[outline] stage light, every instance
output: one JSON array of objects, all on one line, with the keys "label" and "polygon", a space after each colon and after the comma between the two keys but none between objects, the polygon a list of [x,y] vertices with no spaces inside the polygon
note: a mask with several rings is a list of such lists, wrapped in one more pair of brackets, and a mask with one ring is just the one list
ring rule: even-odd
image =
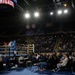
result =
[{"label": "stage light", "polygon": [[66,8],[64,11],[64,14],[67,14],[68,12],[68,10]]},{"label": "stage light", "polygon": [[25,13],[25,18],[28,19],[30,18],[30,14],[29,13]]},{"label": "stage light", "polygon": [[67,4],[63,4],[65,8],[67,5]]},{"label": "stage light", "polygon": [[50,15],[53,15],[55,13],[51,12],[50,11]]},{"label": "stage light", "polygon": [[34,15],[35,17],[39,17],[40,13],[39,15],[39,12],[35,12]]},{"label": "stage light", "polygon": [[59,15],[63,14],[62,13],[62,10],[58,10],[57,13]]}]

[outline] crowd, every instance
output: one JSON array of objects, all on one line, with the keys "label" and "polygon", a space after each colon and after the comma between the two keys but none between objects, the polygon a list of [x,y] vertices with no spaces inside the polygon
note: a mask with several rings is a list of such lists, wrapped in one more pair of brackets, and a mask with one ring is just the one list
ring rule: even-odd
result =
[{"label": "crowd", "polygon": [[58,37],[54,36],[40,36],[42,37],[38,36],[40,37],[34,37],[35,50],[35,52],[42,52],[40,53],[44,52],[45,53],[54,51],[53,50],[56,42],[56,38]]},{"label": "crowd", "polygon": [[27,56],[22,56],[22,55],[18,57],[14,56],[15,57],[7,57],[6,54],[2,57],[0,55],[0,71],[3,70],[7,69],[6,70],[8,69],[9,71],[11,68],[20,67],[26,67],[30,65],[35,65],[39,67],[39,70],[47,70],[45,69],[52,71],[60,71],[58,70],[62,71],[60,70],[65,71],[65,70],[68,71],[75,71],[75,64],[74,66],[75,62],[75,52],[71,53],[73,54],[69,53],[64,53],[56,52],[58,53],[54,52],[53,52],[46,54],[47,53],[43,54],[31,53]]},{"label": "crowd", "polygon": [[[37,36],[33,36],[32,39],[34,40],[30,42],[33,44],[34,42],[35,47],[34,45],[35,49],[34,47],[35,51],[35,53],[31,53],[26,56],[21,55],[19,56],[13,55],[15,56],[10,57],[5,54],[4,53],[2,57],[0,54],[0,71],[3,70],[7,69],[10,70],[12,68],[19,67],[23,66],[21,67],[26,67],[30,65],[36,65],[41,69],[39,70],[43,70],[47,69],[53,71],[66,70],[71,71],[75,71],[75,64],[74,66],[75,62],[75,36],[71,34],[63,34],[65,35],[60,34],[62,35],[57,35],[43,36],[45,35],[39,36],[41,35]],[[54,52],[54,48],[57,43],[58,43],[60,51],[56,52]],[[64,52],[65,53],[59,52],[63,50],[68,50]],[[28,43],[27,41],[26,44]]]},{"label": "crowd", "polygon": [[[46,53],[54,51],[54,49],[56,45],[59,43],[58,47],[58,48],[55,49],[55,50],[59,51],[57,50],[71,51],[75,50],[75,35],[70,33],[61,33],[57,34],[45,35],[31,36],[27,37],[25,41],[25,39],[20,43],[24,44],[22,43],[27,44],[34,44],[35,49],[34,47],[36,54],[37,52]],[[18,44],[18,41],[17,42]],[[58,42],[58,43],[57,43],[57,42]]]},{"label": "crowd", "polygon": [[74,50],[75,48],[75,36],[71,34],[69,35],[65,36],[67,35],[62,35],[60,38],[60,46],[59,44],[60,49],[65,50]]}]

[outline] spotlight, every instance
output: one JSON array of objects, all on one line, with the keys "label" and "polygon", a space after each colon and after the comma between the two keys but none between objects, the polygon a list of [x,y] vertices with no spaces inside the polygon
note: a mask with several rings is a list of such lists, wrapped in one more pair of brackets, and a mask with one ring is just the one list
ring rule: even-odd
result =
[{"label": "spotlight", "polygon": [[50,15],[53,15],[55,13],[51,12],[50,11]]},{"label": "spotlight", "polygon": [[67,14],[68,12],[68,10],[66,8],[64,11],[64,14]]},{"label": "spotlight", "polygon": [[66,3],[62,5],[64,5],[65,8],[67,5]]},{"label": "spotlight", "polygon": [[28,13],[26,13],[25,16],[25,18],[29,19],[30,18],[30,14]]},{"label": "spotlight", "polygon": [[34,15],[35,17],[39,17],[39,12],[35,12]]},{"label": "spotlight", "polygon": [[63,14],[62,13],[62,10],[58,10],[57,13],[59,15]]}]

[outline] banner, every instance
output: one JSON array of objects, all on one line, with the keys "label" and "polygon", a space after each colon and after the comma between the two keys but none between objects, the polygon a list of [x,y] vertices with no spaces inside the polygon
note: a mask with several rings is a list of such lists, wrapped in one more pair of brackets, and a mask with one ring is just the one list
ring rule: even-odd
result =
[{"label": "banner", "polygon": [[13,7],[14,7],[14,2],[11,0],[0,0],[0,4],[4,4],[9,5]]}]

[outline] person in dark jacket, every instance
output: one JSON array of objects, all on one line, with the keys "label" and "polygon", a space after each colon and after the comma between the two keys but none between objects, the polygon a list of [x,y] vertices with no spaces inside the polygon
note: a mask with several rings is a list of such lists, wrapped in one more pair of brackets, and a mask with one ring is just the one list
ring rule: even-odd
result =
[{"label": "person in dark jacket", "polygon": [[2,57],[0,54],[0,73],[3,69],[3,66]]},{"label": "person in dark jacket", "polygon": [[5,53],[4,56],[2,58],[4,68],[7,69],[9,64],[8,59],[8,58]]}]

